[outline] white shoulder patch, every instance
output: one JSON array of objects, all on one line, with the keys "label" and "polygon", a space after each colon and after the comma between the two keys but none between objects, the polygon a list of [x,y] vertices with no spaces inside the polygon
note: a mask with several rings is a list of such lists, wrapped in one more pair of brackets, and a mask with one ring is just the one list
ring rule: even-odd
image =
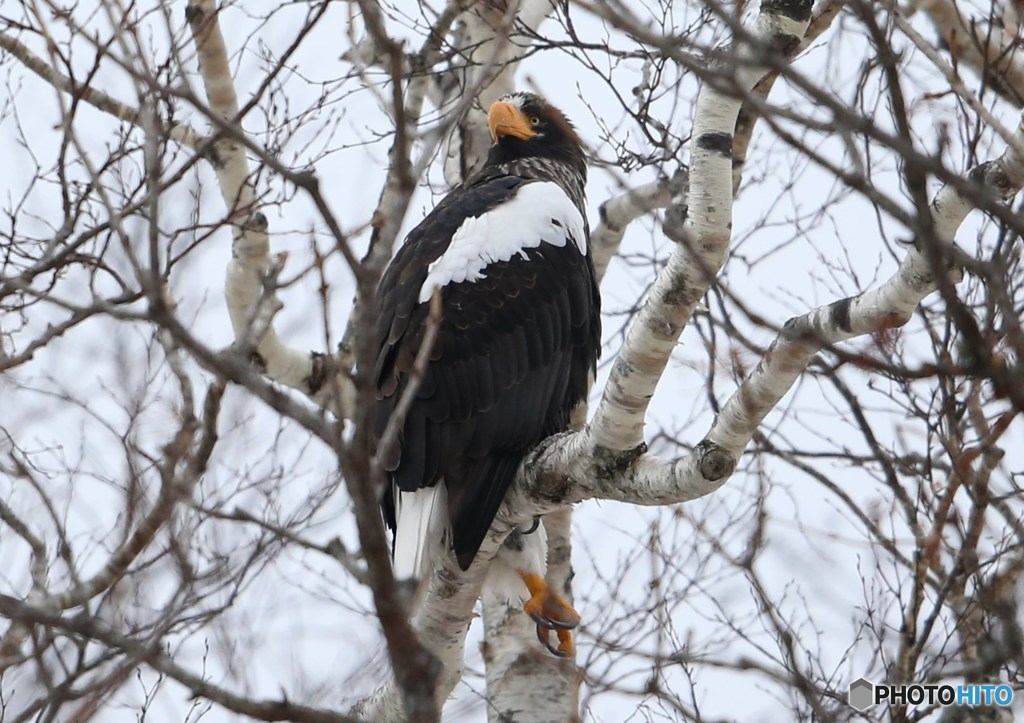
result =
[{"label": "white shoulder patch", "polygon": [[571,242],[582,254],[586,254],[586,237],[583,217],[563,189],[554,182],[534,182],[521,186],[514,197],[480,216],[467,218],[456,231],[447,250],[428,267],[428,276],[421,287],[418,299],[421,303],[429,300],[435,289],[453,283],[478,280],[485,277],[483,271],[489,264],[512,259],[517,253],[526,258],[524,250],[539,247],[542,242],[561,247]]}]

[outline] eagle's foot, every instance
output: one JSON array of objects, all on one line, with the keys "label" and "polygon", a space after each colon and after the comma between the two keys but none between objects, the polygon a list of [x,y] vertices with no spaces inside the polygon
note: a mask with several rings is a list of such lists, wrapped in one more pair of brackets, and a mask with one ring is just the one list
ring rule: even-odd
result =
[{"label": "eagle's foot", "polygon": [[[580,623],[580,615],[568,602],[554,591],[541,576],[520,571],[520,575],[529,590],[531,597],[524,605],[524,612],[531,617],[537,625],[538,638],[550,652],[560,657],[571,657],[574,653],[574,646],[571,631]],[[552,646],[549,640],[549,633],[556,630],[558,642],[557,647]]]}]

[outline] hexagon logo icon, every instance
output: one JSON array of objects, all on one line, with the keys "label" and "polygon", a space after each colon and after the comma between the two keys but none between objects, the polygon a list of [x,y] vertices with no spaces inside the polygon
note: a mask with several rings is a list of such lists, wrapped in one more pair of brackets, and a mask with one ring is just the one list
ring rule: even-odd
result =
[{"label": "hexagon logo icon", "polygon": [[860,678],[849,685],[848,694],[848,702],[850,706],[860,711],[864,711],[873,704],[873,692],[874,684],[864,678]]}]

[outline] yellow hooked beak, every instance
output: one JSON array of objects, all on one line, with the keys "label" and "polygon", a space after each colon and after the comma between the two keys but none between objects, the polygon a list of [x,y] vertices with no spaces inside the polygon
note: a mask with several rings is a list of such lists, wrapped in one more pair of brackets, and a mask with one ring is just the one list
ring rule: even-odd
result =
[{"label": "yellow hooked beak", "polygon": [[489,112],[489,126],[492,139],[496,141],[503,136],[511,136],[525,141],[539,134],[533,129],[528,117],[518,108],[508,102],[498,101],[491,105]]}]

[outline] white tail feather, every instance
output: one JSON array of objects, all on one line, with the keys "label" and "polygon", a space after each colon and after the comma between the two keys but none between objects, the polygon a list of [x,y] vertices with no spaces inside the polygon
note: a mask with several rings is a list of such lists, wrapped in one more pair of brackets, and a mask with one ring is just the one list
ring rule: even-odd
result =
[{"label": "white tail feather", "polygon": [[406,492],[395,489],[396,526],[393,561],[394,574],[397,579],[422,578],[429,573],[447,523],[447,506],[446,491],[442,480],[436,486],[410,492]]}]

